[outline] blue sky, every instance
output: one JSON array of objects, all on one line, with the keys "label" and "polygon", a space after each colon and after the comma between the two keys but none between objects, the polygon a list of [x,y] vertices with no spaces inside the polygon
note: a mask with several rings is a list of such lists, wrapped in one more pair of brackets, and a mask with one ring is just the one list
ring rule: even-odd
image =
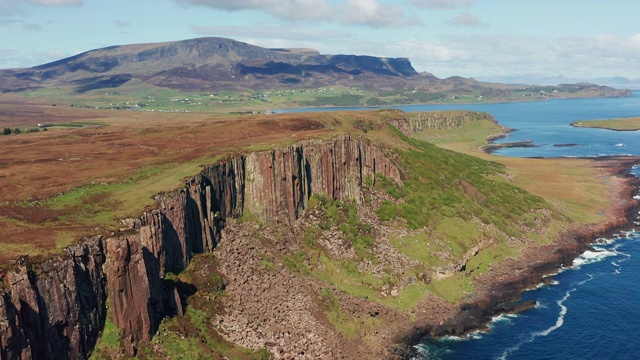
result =
[{"label": "blue sky", "polygon": [[569,77],[588,78],[618,76],[640,79],[640,3],[636,0],[544,0],[532,1],[510,0],[0,0],[0,68],[29,67],[105,46],[134,43],[161,42],[208,36],[227,37],[265,47],[310,47],[327,54],[361,54],[392,57],[409,57],[417,71],[428,71],[441,78],[456,75],[470,77],[503,76],[535,73],[546,76],[563,75]]}]

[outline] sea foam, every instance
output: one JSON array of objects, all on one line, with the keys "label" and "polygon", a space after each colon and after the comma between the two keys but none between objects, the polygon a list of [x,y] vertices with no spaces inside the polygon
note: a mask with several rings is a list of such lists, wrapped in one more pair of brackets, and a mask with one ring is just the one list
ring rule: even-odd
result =
[{"label": "sea foam", "polygon": [[595,250],[587,250],[573,261],[573,267],[577,269],[584,265],[593,263],[601,261],[608,257],[616,256],[620,254],[615,250],[611,250],[597,249]]}]

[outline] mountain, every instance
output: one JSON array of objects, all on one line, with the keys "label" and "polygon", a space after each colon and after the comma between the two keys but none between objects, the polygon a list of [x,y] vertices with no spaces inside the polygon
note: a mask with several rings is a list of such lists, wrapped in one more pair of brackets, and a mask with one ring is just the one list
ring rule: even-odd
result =
[{"label": "mountain", "polygon": [[157,86],[187,90],[202,90],[207,89],[226,90],[248,88],[275,88],[293,84],[317,87],[336,84],[372,86],[391,88],[402,85],[408,80],[421,78],[408,59],[349,55],[323,55],[313,49],[268,49],[225,38],[210,37],[171,42],[115,46],[89,51],[75,56],[27,69],[8,70],[0,71],[0,77],[3,90],[39,87],[50,84],[75,86],[79,92],[102,88],[117,87],[132,79],[138,79]]},{"label": "mountain", "polygon": [[[630,92],[582,83],[568,92],[561,86],[545,88],[484,83],[471,78],[453,77],[441,80],[429,73],[417,73],[408,58],[392,58],[361,55],[326,55],[312,49],[269,49],[225,38],[209,37],[170,42],[114,46],[93,50],[60,60],[26,69],[12,69],[0,70],[0,92],[12,92],[51,87],[66,87],[79,94],[93,90],[117,88],[127,83],[142,84],[188,91],[228,91],[288,88],[318,88],[332,86],[357,87],[376,91],[382,97],[393,98],[388,101],[373,99],[371,104],[380,105],[391,103],[422,103],[431,101],[452,99],[496,101],[528,99],[544,99],[552,97],[628,96]],[[402,98],[395,98],[399,91],[404,94]]]},{"label": "mountain", "polygon": [[507,84],[525,84],[548,85],[575,83],[586,83],[595,84],[617,88],[627,88],[640,89],[640,79],[631,79],[624,77],[612,77],[590,78],[568,78],[562,75],[554,76],[548,76],[540,74],[522,74],[524,75],[504,76],[492,76],[476,77],[479,81],[495,82]]}]

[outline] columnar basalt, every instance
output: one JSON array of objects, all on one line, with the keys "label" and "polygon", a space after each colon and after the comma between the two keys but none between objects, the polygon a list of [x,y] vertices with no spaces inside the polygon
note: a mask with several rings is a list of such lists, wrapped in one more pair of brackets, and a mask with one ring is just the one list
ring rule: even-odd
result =
[{"label": "columnar basalt", "polygon": [[342,136],[329,141],[307,140],[288,147],[249,154],[245,159],[245,208],[263,222],[276,222],[290,224],[296,220],[312,194],[324,194],[333,199],[353,199],[357,202],[362,202],[362,184],[368,177],[373,182],[377,173],[390,178],[401,184],[402,180],[397,167],[393,163],[379,148],[354,139],[349,136]]},{"label": "columnar basalt", "polygon": [[15,267],[4,276],[6,290],[0,299],[0,336],[3,359],[83,359],[90,355],[105,321],[108,295],[110,319],[121,329],[125,350],[133,356],[140,341],[149,341],[157,330],[162,318],[181,313],[182,306],[179,294],[173,285],[163,280],[167,272],[177,273],[185,269],[195,254],[213,251],[220,238],[225,219],[247,215],[265,223],[289,225],[295,222],[313,194],[323,194],[334,199],[351,199],[362,202],[362,187],[367,178],[373,182],[379,173],[402,184],[399,170],[382,149],[344,134],[331,140],[306,140],[291,146],[242,155],[237,155],[205,168],[200,174],[186,181],[185,187],[177,191],[156,195],[157,209],[143,213],[139,218],[123,220],[125,228],[103,240],[97,237],[67,249],[67,256],[59,256],[32,266],[27,258],[21,259]]},{"label": "columnar basalt", "polygon": [[201,174],[187,181],[185,187],[179,191],[157,195],[158,210],[144,213],[140,218],[124,221],[130,229],[107,241],[107,261],[104,268],[108,281],[107,288],[111,305],[110,312],[111,320],[122,329],[127,351],[134,355],[136,345],[139,341],[152,339],[161,318],[181,311],[180,299],[174,288],[163,284],[161,279],[166,272],[179,272],[185,269],[195,254],[212,251],[220,238],[220,233],[226,218],[237,218],[247,214],[265,223],[290,225],[297,219],[313,194],[323,194],[334,199],[353,199],[358,202],[362,201],[362,186],[367,177],[373,182],[378,173],[402,183],[399,170],[381,149],[346,135],[328,141],[308,140],[287,147],[235,156],[204,169]]},{"label": "columnar basalt", "polygon": [[85,240],[82,244],[66,248],[66,254],[32,265],[28,258],[20,258],[12,270],[8,271],[4,277],[5,292],[0,298],[0,339],[2,346],[0,354],[2,359],[85,359],[89,357],[104,325],[106,295],[104,289],[105,278],[102,269],[105,258],[100,237]]},{"label": "columnar basalt", "polygon": [[[486,120],[498,124],[494,117],[490,114],[485,112],[479,112],[464,110],[450,110],[452,111],[404,113],[402,117],[390,118],[386,120],[397,128],[404,134],[409,137],[418,132],[430,129],[456,129],[475,122]],[[402,111],[397,110],[399,114]],[[505,132],[508,129],[504,128]]]}]

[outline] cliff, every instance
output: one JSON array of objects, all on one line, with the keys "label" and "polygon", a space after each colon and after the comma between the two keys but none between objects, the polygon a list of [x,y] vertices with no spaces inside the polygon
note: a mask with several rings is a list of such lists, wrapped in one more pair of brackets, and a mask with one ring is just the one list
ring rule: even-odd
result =
[{"label": "cliff", "polygon": [[323,194],[334,199],[352,199],[362,203],[362,187],[365,180],[375,181],[375,174],[381,174],[402,184],[399,170],[382,150],[346,134],[328,141],[308,140],[287,147],[235,156],[205,168],[201,174],[187,181],[184,188],[172,193],[161,194],[156,197],[158,209],[143,213],[140,218],[122,221],[127,228],[104,239],[97,237],[66,250],[67,254],[32,266],[26,257],[4,276],[5,289],[0,306],[0,335],[3,359],[83,359],[89,356],[104,324],[108,297],[110,318],[122,331],[122,339],[128,354],[133,355],[139,342],[151,340],[164,317],[182,313],[181,295],[172,282],[163,279],[168,272],[178,273],[185,269],[195,254],[212,251],[216,246],[227,218],[237,218],[248,214],[265,223],[292,224],[307,205],[311,194]]},{"label": "cliff", "polygon": [[0,339],[2,346],[0,354],[2,359],[86,359],[91,353],[105,323],[105,277],[101,267],[105,260],[101,237],[87,239],[82,244],[65,249],[66,254],[32,265],[28,258],[20,258],[11,270],[4,275],[4,289],[0,299]]},{"label": "cliff", "polygon": [[497,121],[491,114],[484,112],[479,112],[464,110],[451,110],[447,111],[431,112],[408,113],[403,116],[399,121],[398,118],[388,118],[387,121],[407,136],[410,137],[416,133],[428,129],[454,129],[469,125],[479,121],[486,120],[498,125]]}]

